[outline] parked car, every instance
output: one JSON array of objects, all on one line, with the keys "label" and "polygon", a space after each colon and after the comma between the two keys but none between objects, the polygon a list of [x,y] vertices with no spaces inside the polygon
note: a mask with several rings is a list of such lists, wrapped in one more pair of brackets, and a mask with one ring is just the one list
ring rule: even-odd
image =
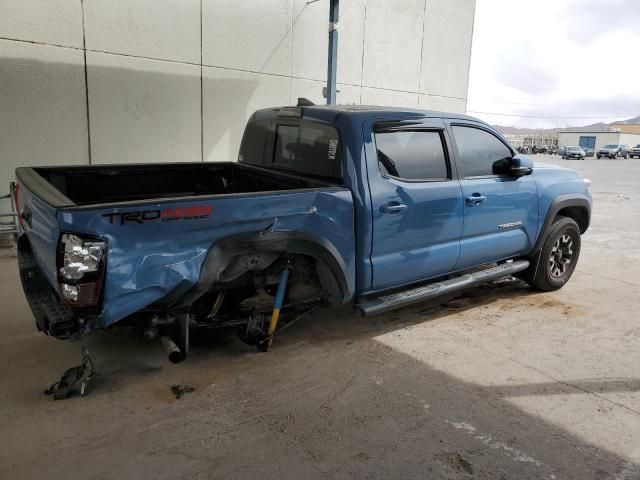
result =
[{"label": "parked car", "polygon": [[594,157],[594,149],[590,147],[583,147],[583,149],[585,152],[585,157]]},{"label": "parked car", "polygon": [[632,147],[629,151],[629,155],[631,158],[635,158],[636,157],[640,158],[640,144],[639,144],[634,147]]},{"label": "parked car", "polygon": [[584,160],[585,156],[585,152],[581,147],[577,146],[569,146],[571,147],[567,147],[565,152],[563,156],[561,157],[564,159],[575,159]]},{"label": "parked car", "polygon": [[555,154],[560,156],[563,157],[566,151],[566,147],[562,146],[558,146],[555,150]]},{"label": "parked car", "polygon": [[261,109],[248,120],[236,162],[26,167],[18,168],[12,194],[19,215],[18,254],[22,285],[40,331],[60,339],[72,339],[115,326],[134,326],[148,338],[161,337],[172,362],[186,358],[190,339],[200,328],[237,327],[245,340],[265,350],[271,344],[280,313],[298,316],[317,306],[351,303],[364,314],[372,315],[514,274],[543,292],[559,289],[571,278],[580,254],[581,236],[589,226],[592,204],[589,183],[575,170],[540,164],[517,154],[504,137],[488,124],[469,116],[390,108],[350,106],[303,106]]},{"label": "parked car", "polygon": [[613,159],[619,157],[628,158],[628,146],[623,144],[608,144],[598,150],[597,154],[597,158],[606,157]]}]

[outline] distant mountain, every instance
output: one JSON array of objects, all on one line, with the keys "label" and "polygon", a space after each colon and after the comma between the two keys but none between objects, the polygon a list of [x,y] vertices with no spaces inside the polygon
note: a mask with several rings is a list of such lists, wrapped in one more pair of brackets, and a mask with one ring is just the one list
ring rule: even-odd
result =
[{"label": "distant mountain", "polygon": [[601,132],[605,132],[609,131],[609,127],[614,124],[640,124],[640,116],[639,116],[625,120],[608,123],[599,123],[578,127],[556,128],[541,129],[523,128],[512,127],[510,126],[494,125],[494,127],[503,134],[524,135],[544,135],[553,134],[562,131],[580,131]]},{"label": "distant mountain", "polygon": [[640,116],[639,116],[626,120],[622,121],[612,122],[612,124],[640,124]]}]

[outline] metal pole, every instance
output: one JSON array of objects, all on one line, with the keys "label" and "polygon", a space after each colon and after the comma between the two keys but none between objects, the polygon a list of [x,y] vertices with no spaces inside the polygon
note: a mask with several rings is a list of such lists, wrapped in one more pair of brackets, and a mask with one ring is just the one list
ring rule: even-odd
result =
[{"label": "metal pole", "polygon": [[326,97],[328,105],[336,103],[336,82],[337,60],[338,34],[339,4],[339,0],[330,0],[329,31],[328,61],[327,82],[327,93]]}]

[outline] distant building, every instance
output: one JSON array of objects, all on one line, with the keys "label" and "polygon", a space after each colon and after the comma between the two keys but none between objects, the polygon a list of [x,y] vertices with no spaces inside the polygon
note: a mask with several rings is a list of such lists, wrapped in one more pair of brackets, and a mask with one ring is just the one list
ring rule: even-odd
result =
[{"label": "distant building", "polygon": [[[584,148],[591,148],[596,150],[608,144],[625,144],[629,146],[634,146],[640,144],[640,131],[637,133],[624,133],[621,131],[597,132],[573,131],[563,131],[558,133],[558,145],[563,146],[580,146]],[[640,127],[640,125],[620,125],[618,126],[630,127],[635,126]]]},{"label": "distant building", "polygon": [[626,124],[622,123],[618,124],[613,123],[615,124],[610,125],[609,130],[612,132],[617,132],[629,134],[640,134],[640,124]]},{"label": "distant building", "polygon": [[543,134],[504,134],[505,137],[513,147],[528,147],[532,148],[533,146],[540,147],[553,147],[558,145],[557,141],[557,137],[555,133]]}]

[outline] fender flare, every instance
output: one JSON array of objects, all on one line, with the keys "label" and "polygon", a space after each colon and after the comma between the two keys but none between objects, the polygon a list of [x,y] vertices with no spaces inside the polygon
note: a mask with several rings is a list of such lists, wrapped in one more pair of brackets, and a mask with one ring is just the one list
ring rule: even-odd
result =
[{"label": "fender flare", "polygon": [[568,207],[576,207],[585,208],[587,212],[586,224],[584,230],[585,232],[589,225],[591,214],[591,204],[586,196],[582,194],[575,193],[571,194],[565,194],[557,196],[551,203],[547,212],[544,222],[537,239],[535,246],[529,255],[537,254],[542,248],[547,234],[553,223],[559,211]]},{"label": "fender flare", "polygon": [[335,247],[328,241],[305,232],[287,231],[261,231],[234,235],[218,240],[209,250],[203,262],[197,283],[187,291],[177,292],[171,292],[175,295],[169,294],[162,303],[172,308],[188,306],[209,290],[218,280],[222,272],[232,259],[236,256],[253,252],[283,252],[310,256],[327,267],[329,271],[336,281],[339,290],[341,303],[346,303],[351,300],[353,293],[349,287],[346,264]]}]

